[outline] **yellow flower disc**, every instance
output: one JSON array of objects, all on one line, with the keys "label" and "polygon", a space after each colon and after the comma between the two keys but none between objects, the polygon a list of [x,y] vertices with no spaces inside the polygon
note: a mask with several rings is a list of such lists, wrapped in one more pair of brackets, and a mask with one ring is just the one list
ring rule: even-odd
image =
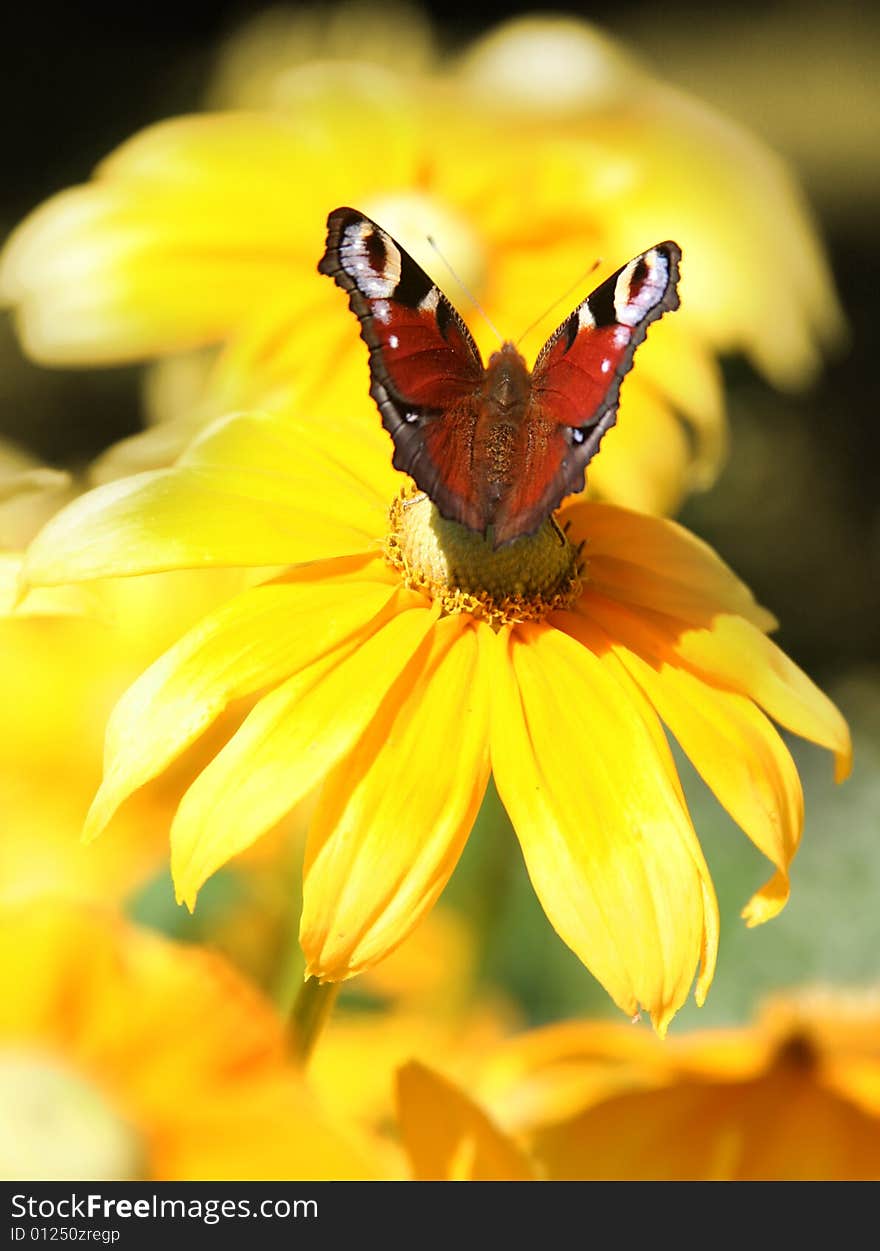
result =
[{"label": "yellow flower disc", "polygon": [[580,547],[574,547],[551,516],[537,532],[495,549],[490,534],[485,537],[441,516],[427,495],[406,488],[393,504],[390,513],[391,529],[384,546],[388,562],[401,573],[408,588],[421,591],[440,603],[444,614],[467,612],[498,627],[515,622],[543,619],[549,612],[570,606],[581,592]]}]

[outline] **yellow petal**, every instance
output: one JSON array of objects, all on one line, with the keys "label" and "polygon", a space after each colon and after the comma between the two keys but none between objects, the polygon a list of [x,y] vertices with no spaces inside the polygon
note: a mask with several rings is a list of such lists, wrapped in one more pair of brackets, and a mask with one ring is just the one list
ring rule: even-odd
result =
[{"label": "yellow petal", "polygon": [[[122,697],[109,719],[106,738],[104,778],[90,810],[85,827],[86,836],[93,837],[105,827],[121,803],[138,788],[161,772],[192,742],[208,728],[231,702],[278,682],[307,667],[366,628],[391,597],[394,588],[375,570],[346,567],[346,562],[313,566],[286,582],[259,586],[245,591],[197,625],[147,669]],[[321,631],[316,634],[315,619],[321,619]]]},{"label": "yellow petal", "polygon": [[703,966],[699,990],[702,995],[711,979],[717,931],[717,909],[712,888],[656,717],[609,649],[607,638],[570,618],[582,643],[548,626],[525,625],[499,637],[493,686],[492,763],[498,790],[515,826],[533,885],[554,927],[629,1016],[646,1007],[661,1034],[686,997],[699,960]]},{"label": "yellow petal", "polygon": [[0,551],[0,617],[68,616],[100,618],[100,611],[89,588],[66,586],[28,590],[24,584],[23,571],[24,557],[18,553]]},{"label": "yellow petal", "polygon": [[569,536],[573,542],[585,540],[584,555],[589,585],[615,600],[676,616],[692,624],[705,624],[722,612],[737,613],[755,623],[759,629],[768,630],[776,626],[775,618],[756,603],[750,590],[706,543],[675,522],[645,515],[606,504],[578,499],[564,508],[560,519],[571,523]]},{"label": "yellow petal", "polygon": [[[135,135],[100,166],[95,184],[63,192],[38,209],[12,235],[4,252],[0,280],[2,298],[19,302],[20,331],[32,355],[52,363],[121,361],[210,343],[230,333],[281,283],[301,283],[306,274],[317,284],[313,259],[319,255],[328,205],[351,202],[356,175],[372,185],[397,173],[404,185],[411,180],[413,109],[392,107],[389,74],[344,75],[341,68],[316,77],[319,91],[298,101],[295,118],[266,113],[228,113],[171,119]],[[368,132],[384,153],[380,163],[360,136]]]},{"label": "yellow petal", "polygon": [[[271,827],[319,782],[330,767],[353,746],[424,639],[436,618],[436,611],[410,592],[397,592],[395,611],[366,639],[342,646],[292,677],[260,700],[238,731],[190,787],[180,805],[171,831],[173,875],[178,896],[192,908],[199,887],[216,869]],[[323,619],[314,617],[316,633]]]},{"label": "yellow petal", "polygon": [[233,28],[230,37],[222,42],[215,55],[208,95],[209,107],[276,108],[285,98],[284,87],[294,69],[308,69],[314,57],[342,59],[347,69],[351,59],[393,67],[405,64],[409,72],[428,70],[436,56],[433,31],[423,13],[396,0],[387,5],[362,7],[339,6],[323,10],[305,7],[259,9]]},{"label": "yellow petal", "polygon": [[[9,239],[0,276],[3,298],[17,302],[18,328],[29,355],[42,362],[56,364],[108,364],[135,360],[157,353],[194,348],[219,340],[277,281],[282,272],[292,279],[299,259],[289,220],[283,225],[288,239],[268,241],[262,249],[236,236],[236,220],[254,230],[270,226],[249,216],[258,199],[251,196],[249,208],[236,213],[230,200],[218,211],[209,174],[195,195],[162,184],[137,189],[120,184],[77,187],[55,196],[28,218]],[[219,226],[212,241],[211,221]]]},{"label": "yellow petal", "polygon": [[488,781],[488,687],[485,663],[481,663],[479,632],[465,616],[450,616],[436,624],[430,644],[404,674],[351,754],[326,778],[309,837],[304,868],[304,898],[301,938],[309,973],[323,980],[341,980],[382,959],[409,934],[443,889],[464,847]]},{"label": "yellow petal", "polygon": [[688,473],[689,486],[704,487],[710,485],[717,475],[725,456],[727,439],[724,405],[723,381],[717,361],[700,337],[698,324],[681,309],[674,317],[666,318],[652,327],[647,339],[639,348],[637,372],[628,379],[623,392],[624,396],[635,384],[657,390],[687,422],[690,435],[694,441]]},{"label": "yellow petal", "polygon": [[677,664],[671,652],[661,660],[649,631],[627,612],[606,603],[602,612],[597,596],[586,596],[581,610],[601,624],[614,641],[611,648],[634,678],[717,798],[778,871],[753,898],[743,914],[753,925],[775,916],[789,899],[788,869],[799,845],[803,820],[803,797],[799,777],[790,753],[771,724],[751,700],[733,691],[717,689]]},{"label": "yellow petal", "polygon": [[[307,443],[302,448],[295,473],[284,472],[284,443],[271,420],[246,417],[218,422],[177,468],[140,474],[106,484],[85,494],[55,516],[40,532],[28,550],[23,574],[28,583],[42,585],[187,567],[218,566],[269,566],[333,557],[367,549],[384,530],[388,507],[353,474],[346,479],[332,460]],[[262,464],[235,467],[214,454],[215,442],[258,440],[260,433],[274,446],[280,468],[268,469]]]},{"label": "yellow petal", "polygon": [[290,290],[278,291],[255,311],[238,334],[225,345],[210,379],[212,390],[228,408],[251,404],[263,392],[295,384],[306,405],[327,400],[326,411],[344,413],[354,399],[368,400],[368,372],[366,355],[344,300],[339,299],[342,293],[328,284],[317,289],[299,284]]},{"label": "yellow petal", "polygon": [[[674,238],[683,246],[681,293],[683,307],[717,351],[745,351],[777,386],[800,386],[817,369],[822,345],[840,337],[843,321],[828,269],[797,187],[782,163],[741,128],[697,100],[655,82],[628,111],[610,120],[606,138],[619,143],[619,157],[634,156],[639,166],[639,184],[627,198],[611,227],[624,256],[644,246],[643,239]],[[778,274],[786,273],[786,316],[779,319],[779,334],[770,336],[758,311],[773,308],[778,299]]]},{"label": "yellow petal", "polygon": [[[702,103],[652,78],[602,34],[573,19],[525,17],[504,24],[474,46],[463,62],[468,89],[508,113],[510,128],[519,133],[525,124],[553,126],[554,147],[565,137],[570,146],[581,145],[581,173],[570,173],[564,184],[571,210],[559,229],[570,229],[584,203],[594,205],[594,219],[604,232],[602,256],[634,256],[650,240],[676,238],[685,250],[682,271],[683,310],[696,310],[701,337],[724,349],[745,348],[779,383],[794,382],[816,364],[820,341],[832,338],[841,321],[830,278],[798,189],[781,162],[746,132]],[[760,310],[774,307],[783,273],[788,315],[778,335],[767,335]],[[594,169],[622,171],[603,197],[587,179]],[[547,182],[543,169],[537,178],[523,178],[523,196],[535,197],[530,182]]]},{"label": "yellow petal", "polygon": [[[208,344],[234,332],[280,285],[320,281],[313,269],[323,241],[328,204],[361,203],[377,186],[412,185],[418,137],[417,105],[395,75],[376,66],[326,64],[288,76],[294,93],[290,114],[234,112],[172,119],[139,132],[100,165],[94,184],[61,193],[29,217],[10,238],[0,271],[0,295],[18,302],[22,334],[32,355],[53,363],[125,360]],[[382,161],[375,161],[374,143],[382,149]]]},{"label": "yellow petal", "polygon": [[337,1124],[318,1104],[308,1089],[291,1074],[251,1083],[243,1090],[228,1092],[223,1099],[182,1098],[176,1106],[176,1116],[168,1131],[159,1135],[153,1168],[156,1179],[191,1178],[209,1180],[310,1181],[378,1180],[381,1172],[377,1159],[371,1159],[366,1143],[361,1143],[341,1124]]},{"label": "yellow petal", "polygon": [[[121,1174],[152,1179],[374,1177],[372,1161],[306,1090],[300,1074],[285,1060],[283,1022],[254,986],[212,952],[192,945],[174,944],[149,931],[129,927],[117,914],[43,898],[37,906],[4,907],[0,916],[0,1051],[52,1068],[57,1065],[68,1079],[81,1079],[76,1099],[87,1111],[98,1094],[135,1139],[137,1172]],[[91,1134],[83,1144],[62,1139],[53,1161],[91,1142]],[[65,1176],[77,1176],[78,1159],[69,1159]],[[9,1140],[9,1108],[4,1104],[3,1132]],[[32,1114],[27,1128],[39,1139],[40,1129]]]},{"label": "yellow petal", "polygon": [[680,507],[689,474],[691,451],[683,426],[660,395],[640,383],[638,377],[630,377],[624,385],[617,422],[603,438],[602,453],[588,469],[589,491],[616,504],[646,512],[662,514],[673,512]]},{"label": "yellow petal", "polygon": [[[266,490],[270,498],[288,496],[300,483],[318,476],[339,508],[349,495],[357,500],[364,515],[359,520],[368,527],[384,527],[389,501],[398,491],[402,478],[390,465],[391,444],[373,407],[373,421],[349,418],[344,411],[334,415],[334,437],[328,437],[328,428],[312,418],[310,408],[303,404],[295,414],[243,413],[215,422],[195,440],[180,459],[180,464],[201,468],[220,468],[232,473],[239,469],[262,474],[267,478]],[[361,383],[366,383],[366,370],[361,370]]]},{"label": "yellow petal", "polygon": [[666,1083],[682,1035],[661,1043],[653,1033],[614,1021],[572,1019],[514,1034],[492,1049],[480,1069],[480,1096],[504,1128],[517,1135],[570,1119],[586,1108],[620,1091]]},{"label": "yellow petal", "polygon": [[814,1076],[772,1069],[754,1080],[722,1082],[685,1077],[664,1089],[635,1091],[608,1099],[566,1122],[539,1131],[528,1145],[551,1180],[875,1180],[880,1170],[880,1138],[876,1120],[818,1083]]},{"label": "yellow petal", "polygon": [[597,28],[574,17],[536,13],[507,19],[478,38],[461,56],[457,71],[478,100],[539,117],[556,119],[559,129],[564,128],[560,119],[572,120],[615,102],[620,93],[638,88],[640,69],[626,50]]},{"label": "yellow petal", "polygon": [[483,1111],[459,1089],[435,1072],[413,1060],[398,1071],[397,1080],[398,1118],[403,1141],[411,1161],[413,1179],[421,1181],[534,1181],[534,1172],[527,1158],[515,1143],[495,1125]]},{"label": "yellow petal", "polygon": [[739,617],[724,615],[716,618],[710,629],[685,630],[670,640],[675,653],[709,682],[725,686],[751,698],[774,719],[793,732],[832,751],[836,760],[835,775],[837,781],[845,780],[852,768],[852,746],[848,726],[836,706],[778,646],[751,623]]}]

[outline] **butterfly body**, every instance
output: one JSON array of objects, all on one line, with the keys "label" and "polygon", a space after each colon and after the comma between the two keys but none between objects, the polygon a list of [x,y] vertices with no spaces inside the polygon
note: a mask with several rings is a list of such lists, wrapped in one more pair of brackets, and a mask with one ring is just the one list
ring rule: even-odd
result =
[{"label": "butterfly body", "polygon": [[584,489],[586,466],[616,417],[620,383],[649,324],[665,311],[679,306],[676,288],[680,251],[673,242],[658,245],[622,267],[578,306],[547,341],[531,371],[512,342],[504,342],[485,365],[463,320],[432,280],[384,230],[355,209],[339,208],[329,215],[327,249],[318,267],[346,291],[370,351],[371,392],[395,445],[393,464],[413,478],[445,517],[491,537],[496,547],[536,531],[565,496]]}]

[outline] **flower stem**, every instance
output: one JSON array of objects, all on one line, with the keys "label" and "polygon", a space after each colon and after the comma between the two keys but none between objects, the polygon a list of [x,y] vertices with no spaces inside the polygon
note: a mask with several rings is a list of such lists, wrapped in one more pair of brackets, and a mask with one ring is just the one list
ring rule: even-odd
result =
[{"label": "flower stem", "polygon": [[302,1067],[306,1066],[316,1042],[329,1018],[340,988],[340,983],[320,983],[315,977],[309,977],[303,983],[293,1007],[290,1026],[291,1044],[294,1057]]}]

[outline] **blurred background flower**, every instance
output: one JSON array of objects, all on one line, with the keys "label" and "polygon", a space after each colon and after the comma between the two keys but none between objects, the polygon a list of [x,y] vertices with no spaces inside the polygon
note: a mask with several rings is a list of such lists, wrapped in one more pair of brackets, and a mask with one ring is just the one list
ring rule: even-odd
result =
[{"label": "blurred background flower", "polygon": [[[176,804],[200,767],[197,751],[156,785],[142,787],[101,846],[87,847],[82,840],[84,821],[101,776],[107,716],[122,692],[182,627],[186,628],[244,584],[240,571],[201,571],[183,581],[171,574],[30,592],[21,599],[19,547],[76,487],[70,478],[13,449],[0,448],[0,564],[0,678],[5,696],[0,707],[0,807],[4,831],[0,846],[0,905],[55,897],[146,913],[174,935],[196,941],[206,936],[269,991],[289,994],[290,960],[305,822],[302,810],[293,813],[259,850],[241,860],[209,893],[206,909],[196,919],[176,909],[167,861],[168,830]],[[220,721],[218,734],[231,733],[246,710],[242,707]]]},{"label": "blurred background flower", "polygon": [[[603,34],[578,19],[536,17],[507,23],[458,54],[426,58],[432,31],[411,9],[345,4],[259,17],[220,57],[216,90],[231,108],[169,120],[135,135],[101,163],[91,184],[69,188],[37,209],[11,236],[0,262],[0,295],[13,306],[25,349],[42,363],[92,365],[144,360],[214,346],[220,349],[201,402],[176,413],[178,439],[186,440],[198,415],[255,405],[303,412],[330,424],[343,412],[375,420],[363,382],[362,357],[339,300],[316,283],[314,258],[320,251],[328,205],[353,204],[378,220],[432,273],[447,266],[429,247],[430,236],[469,289],[506,336],[525,338],[531,355],[555,325],[548,312],[597,265],[596,283],[630,257],[664,238],[686,239],[680,315],[654,330],[623,393],[621,418],[590,472],[590,488],[618,502],[654,511],[673,511],[687,492],[714,480],[726,441],[716,352],[740,350],[779,386],[798,385],[817,371],[823,348],[840,340],[842,323],[830,277],[807,212],[787,171],[760,143],[695,100],[668,87]],[[165,427],[136,446],[137,455],[168,456],[170,433]],[[786,315],[765,335],[760,314],[783,287]],[[485,319],[458,297],[484,351],[495,346]]]},{"label": "blurred background flower", "polygon": [[285,1055],[283,1022],[252,987],[215,956],[195,948],[184,948],[105,914],[71,904],[45,902],[42,907],[5,907],[0,915],[0,1095],[3,1107],[0,1135],[0,1176],[11,1179],[82,1179],[147,1180],[201,1179],[370,1178],[381,1172],[369,1149],[322,1111]]},{"label": "blurred background flower", "polygon": [[740,1030],[696,1031],[661,1047],[650,1037],[613,1025],[570,1022],[519,1036],[493,1053],[483,1071],[483,1097],[492,1115],[527,1151],[539,1175],[553,1179],[744,1180],[862,1180],[880,1177],[880,1001],[877,994],[824,989],[777,997],[763,1005],[755,1021]]}]

